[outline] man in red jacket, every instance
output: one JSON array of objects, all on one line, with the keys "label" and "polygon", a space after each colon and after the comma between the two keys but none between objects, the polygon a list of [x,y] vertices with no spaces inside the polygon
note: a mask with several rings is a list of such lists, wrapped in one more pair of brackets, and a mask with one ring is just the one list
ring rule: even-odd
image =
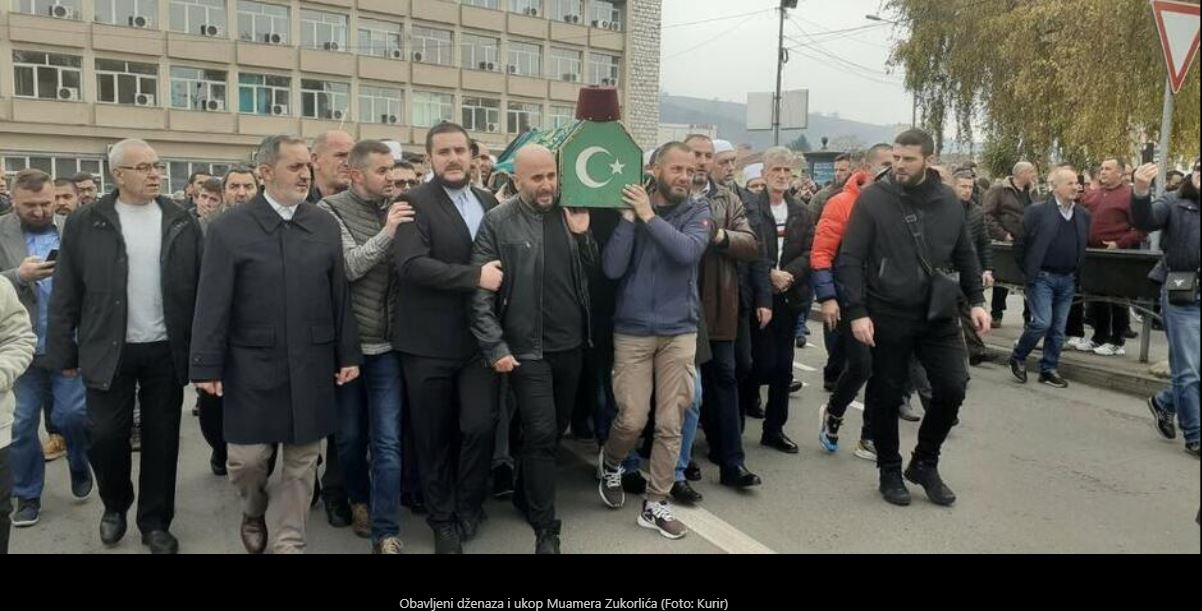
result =
[{"label": "man in red jacket", "polygon": [[[1087,193],[1082,201],[1093,219],[1088,247],[1112,249],[1138,249],[1147,235],[1133,226],[1131,208],[1131,188],[1125,179],[1126,165],[1115,157],[1103,161],[1099,173],[1101,188]],[[1089,305],[1095,331],[1091,341],[1077,342],[1074,347],[1082,351],[1090,351],[1103,356],[1125,356],[1125,336],[1130,330],[1130,316],[1127,306],[1098,302]]]}]

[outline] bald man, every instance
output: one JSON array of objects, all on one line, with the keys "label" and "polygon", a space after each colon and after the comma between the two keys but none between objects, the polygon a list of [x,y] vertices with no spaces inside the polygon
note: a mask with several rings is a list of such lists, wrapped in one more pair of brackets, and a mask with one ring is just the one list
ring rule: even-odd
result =
[{"label": "bald man", "polygon": [[[589,343],[590,302],[587,279],[599,260],[598,248],[590,232],[590,212],[560,208],[557,166],[554,154],[541,146],[529,145],[518,152],[515,162],[515,178],[518,195],[486,214],[473,252],[473,266],[499,261],[505,271],[500,291],[477,290],[471,301],[472,331],[488,364],[499,374],[508,375],[524,434],[515,502],[536,532],[536,554],[559,554],[560,523],[554,508],[557,445],[569,422],[581,374],[584,347]],[[507,297],[503,308],[499,296]]]},{"label": "bald man", "polygon": [[[1031,162],[1021,161],[1014,166],[1012,175],[991,188],[984,195],[982,202],[987,230],[992,241],[1013,242],[1024,232],[1023,219],[1026,209],[1031,205],[1038,173]],[[1004,287],[994,286],[991,301],[992,317],[991,326],[998,329],[1001,325],[1006,307],[1008,292]]]},{"label": "bald man", "polygon": [[349,188],[351,181],[348,161],[350,153],[356,142],[350,134],[339,130],[332,130],[323,133],[314,139],[311,154],[311,163],[313,170],[313,186],[307,201],[315,204],[327,197],[338,194]]}]

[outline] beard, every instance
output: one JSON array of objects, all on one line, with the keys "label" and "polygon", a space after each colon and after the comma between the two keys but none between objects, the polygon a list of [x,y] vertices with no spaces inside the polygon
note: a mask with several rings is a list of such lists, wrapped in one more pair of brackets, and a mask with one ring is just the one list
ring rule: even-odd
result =
[{"label": "beard", "polygon": [[678,205],[684,202],[688,195],[688,193],[675,193],[671,184],[660,180],[662,181],[657,181],[658,185],[657,187],[660,194],[666,201],[672,205]]},{"label": "beard", "polygon": [[457,191],[466,187],[470,182],[470,177],[466,174],[463,179],[456,181],[447,180],[442,174],[436,174],[435,179],[439,184],[448,189]]}]

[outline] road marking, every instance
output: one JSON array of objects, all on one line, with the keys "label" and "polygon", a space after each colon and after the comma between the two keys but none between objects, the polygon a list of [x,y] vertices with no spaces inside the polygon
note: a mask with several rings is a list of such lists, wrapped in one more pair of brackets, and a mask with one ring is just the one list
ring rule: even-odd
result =
[{"label": "road marking", "polygon": [[812,373],[818,370],[796,361],[793,364],[795,368],[796,368],[804,372]]},{"label": "road marking", "polygon": [[[700,507],[689,507],[673,503],[672,508],[673,514],[681,520],[692,533],[701,537],[728,554],[776,554],[773,550],[707,510]],[[582,444],[569,442],[563,445],[585,464],[595,465],[597,455]]]}]

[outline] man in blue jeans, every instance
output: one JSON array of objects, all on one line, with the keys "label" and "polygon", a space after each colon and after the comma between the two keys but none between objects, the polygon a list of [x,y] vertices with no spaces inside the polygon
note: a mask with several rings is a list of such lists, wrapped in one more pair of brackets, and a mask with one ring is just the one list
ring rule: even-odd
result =
[{"label": "man in blue jeans", "polygon": [[0,268],[16,289],[21,302],[29,313],[38,340],[33,364],[16,382],[14,388],[16,407],[11,454],[13,493],[18,505],[12,521],[15,527],[31,527],[39,522],[45,471],[45,460],[38,434],[43,407],[49,407],[55,428],[66,437],[72,496],[79,501],[87,500],[93,489],[93,479],[87,456],[88,443],[85,389],[81,377],[71,377],[44,367],[48,310],[53,287],[54,260],[50,255],[59,249],[61,228],[66,218],[54,214],[54,185],[49,176],[39,170],[28,170],[17,175],[13,185],[13,213],[0,219]]},{"label": "man in blue jeans", "polygon": [[1054,196],[1046,202],[1029,207],[1024,214],[1024,233],[1016,237],[1015,250],[1019,265],[1027,280],[1026,297],[1030,311],[1030,319],[1010,358],[1010,370],[1020,383],[1028,381],[1026,359],[1040,340],[1044,338],[1044,350],[1040,365],[1039,382],[1057,388],[1067,388],[1067,384],[1057,372],[1060,354],[1065,341],[1065,329],[1078,282],[1079,272],[1084,263],[1091,220],[1087,211],[1076,204],[1077,190],[1076,174],[1072,169],[1063,167],[1054,171],[1050,178]]},{"label": "man in blue jeans", "polygon": [[1147,401],[1156,421],[1157,429],[1165,439],[1176,439],[1175,415],[1185,438],[1185,451],[1195,458],[1199,458],[1199,361],[1200,343],[1198,269],[1202,264],[1199,213],[1199,187],[1202,180],[1202,167],[1196,159],[1191,176],[1174,192],[1169,192],[1153,203],[1150,196],[1151,184],[1159,171],[1155,164],[1145,165],[1136,172],[1131,207],[1134,227],[1142,231],[1160,231],[1164,258],[1149,277],[1163,286],[1161,296],[1162,315],[1170,349],[1171,386]]},{"label": "man in blue jeans", "polygon": [[[414,219],[413,209],[407,203],[390,203],[386,196],[390,189],[388,176],[394,164],[390,147],[378,141],[365,139],[354,146],[349,157],[351,188],[326,198],[317,205],[332,214],[340,226],[346,271],[364,359],[360,378],[338,388],[339,426],[336,439],[352,515],[352,529],[358,537],[371,538],[373,553],[399,554],[402,547],[397,519],[401,490],[401,444],[402,374],[400,360],[390,341],[396,290],[390,254],[397,227]],[[370,443],[370,477],[367,455]]]}]

